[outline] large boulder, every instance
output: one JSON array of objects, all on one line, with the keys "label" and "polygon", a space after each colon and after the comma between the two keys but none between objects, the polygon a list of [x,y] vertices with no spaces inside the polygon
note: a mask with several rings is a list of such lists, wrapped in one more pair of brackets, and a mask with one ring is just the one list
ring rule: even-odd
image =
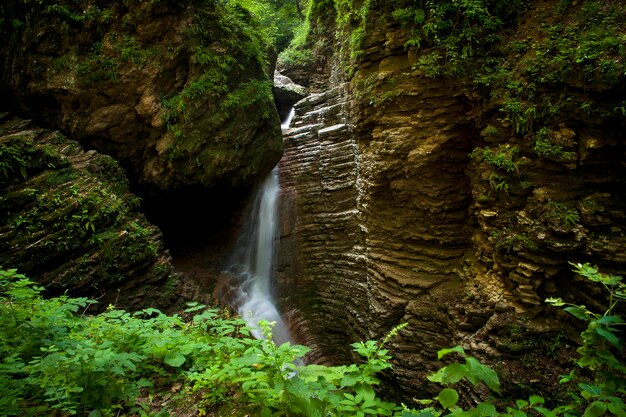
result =
[{"label": "large boulder", "polygon": [[138,210],[139,199],[130,193],[127,180],[123,172],[112,158],[93,151],[85,152],[77,142],[69,140],[60,133],[33,126],[30,122],[2,114],[0,125],[0,265],[5,268],[15,268],[38,281],[54,294],[70,291],[74,295],[80,294],[99,299],[101,307],[112,303],[125,308],[153,307],[166,308],[175,304],[179,297],[180,277],[173,273],[170,255],[164,247],[160,230],[149,223]]},{"label": "large boulder", "polygon": [[104,2],[93,0],[79,3],[67,0],[58,0],[48,7],[12,0],[0,6],[3,18],[0,31],[5,41],[0,48],[0,58],[4,71],[0,76],[0,103],[15,111],[20,111],[51,127],[57,128],[82,144],[113,156],[126,168],[132,180],[156,190],[181,188],[192,185],[237,187],[251,184],[275,165],[283,152],[278,116],[272,100],[269,56],[267,48],[252,16],[227,4],[189,1],[137,2]]}]

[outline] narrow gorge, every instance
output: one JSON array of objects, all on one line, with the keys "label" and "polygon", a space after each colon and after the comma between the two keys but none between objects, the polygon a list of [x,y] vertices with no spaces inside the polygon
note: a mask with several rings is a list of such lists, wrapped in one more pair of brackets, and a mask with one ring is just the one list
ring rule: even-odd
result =
[{"label": "narrow gorge", "polygon": [[[602,289],[572,271],[575,263],[597,265],[604,274],[626,274],[626,7],[618,0],[547,1],[315,0],[289,2],[292,19],[303,24],[285,36],[279,29],[284,10],[270,1],[123,1],[109,5],[99,1],[10,1],[2,6],[1,33],[10,41],[0,47],[0,252],[0,267],[16,269],[49,288],[48,296],[67,294],[100,298],[99,312],[111,304],[134,310],[148,307],[182,313],[186,302],[200,302],[239,312],[257,338],[263,339],[258,320],[273,320],[277,345],[290,341],[310,348],[302,363],[331,366],[365,362],[350,344],[366,340],[382,341],[393,328],[400,328],[387,343],[393,367],[381,371],[377,393],[389,400],[417,407],[416,398],[435,398],[441,387],[427,377],[449,362],[438,357],[440,350],[458,345],[499,373],[504,398],[526,398],[535,392],[556,405],[566,395],[558,377],[574,370],[583,324],[544,301],[553,297],[600,312],[607,301]],[[242,396],[257,377],[239,380],[201,391],[198,402]],[[481,386],[464,380],[458,388],[463,406],[476,405],[488,398],[487,382]],[[267,366],[257,357],[240,359],[255,370]],[[296,415],[319,415],[297,402]],[[620,343],[599,332],[604,344],[621,349]],[[255,407],[249,415],[271,415]],[[224,411],[207,406],[211,416]],[[182,316],[201,309],[194,304]]]}]

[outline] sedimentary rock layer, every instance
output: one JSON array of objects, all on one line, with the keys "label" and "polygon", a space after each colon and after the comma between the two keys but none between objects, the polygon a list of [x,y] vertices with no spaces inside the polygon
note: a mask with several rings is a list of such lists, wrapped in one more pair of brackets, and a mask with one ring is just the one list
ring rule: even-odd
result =
[{"label": "sedimentary rock layer", "polygon": [[35,127],[30,121],[14,118],[3,112],[0,124],[0,219],[0,265],[5,268],[13,268],[44,285],[51,294],[58,294],[67,291],[74,295],[84,295],[100,300],[100,309],[112,303],[119,307],[147,307],[168,308],[177,302],[180,284],[172,270],[171,259],[162,242],[161,232],[147,221],[138,211],[139,199],[129,192],[128,182],[122,170],[112,158],[92,151],[85,152],[79,144],[64,137],[61,133]]},{"label": "sedimentary rock layer", "polygon": [[[475,354],[494,361],[506,380],[548,388],[576,344],[561,335],[568,332],[567,318],[546,307],[542,300],[553,295],[600,307],[602,294],[573,275],[568,261],[596,263],[607,272],[623,273],[626,269],[625,210],[624,123],[603,100],[613,100],[614,90],[584,96],[573,83],[542,91],[544,102],[592,100],[593,118],[575,106],[560,106],[558,116],[532,134],[521,134],[501,114],[499,97],[478,89],[470,78],[426,76],[417,64],[424,51],[404,47],[411,34],[390,19],[371,19],[358,59],[349,66],[350,79],[311,96],[296,105],[295,126],[287,133],[281,171],[283,190],[283,219],[281,282],[290,288],[282,302],[302,334],[300,341],[313,344],[312,360],[342,361],[349,357],[349,342],[380,337],[399,323],[410,323],[392,343],[394,368],[385,381],[398,384],[406,399],[427,390],[424,377],[436,357],[436,350],[461,343]],[[560,155],[542,153],[537,144],[544,137],[560,149]],[[525,367],[540,354],[545,367],[541,370]],[[346,66],[334,67],[334,80],[346,74]],[[525,19],[538,19],[549,11],[537,9]]]}]

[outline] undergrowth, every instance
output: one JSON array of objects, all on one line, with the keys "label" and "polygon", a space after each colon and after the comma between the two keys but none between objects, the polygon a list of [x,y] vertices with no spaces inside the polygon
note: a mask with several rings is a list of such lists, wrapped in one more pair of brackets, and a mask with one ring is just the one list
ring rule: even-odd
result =
[{"label": "undergrowth", "polygon": [[454,386],[461,381],[472,385],[481,384],[499,396],[501,383],[495,371],[471,356],[461,346],[440,350],[438,359],[458,354],[463,361],[448,364],[427,379],[444,386],[436,397],[419,401],[411,408],[382,400],[374,389],[381,384],[376,374],[392,366],[386,343],[407,325],[396,326],[382,341],[359,342],[352,345],[362,359],[360,363],[341,366],[300,365],[298,361],[308,350],[305,346],[277,345],[271,339],[271,323],[262,322],[264,340],[253,339],[241,319],[192,302],[183,315],[168,316],[152,308],[132,313],[109,307],[106,312],[93,316],[86,313],[93,300],[65,296],[48,299],[41,296],[45,290],[14,270],[0,270],[0,355],[0,415],[48,415],[60,410],[61,415],[118,416],[166,416],[177,407],[191,405],[201,414],[219,414],[224,407],[251,415],[272,416],[382,416],[415,417],[464,416],[470,417],[501,416],[519,417],[532,416],[598,417],[604,415],[625,416],[626,410],[622,398],[626,391],[625,367],[620,356],[622,345],[618,328],[625,323],[615,310],[617,305],[626,298],[626,287],[619,276],[601,274],[595,267],[579,264],[574,267],[578,274],[600,285],[608,291],[608,306],[602,314],[555,298],[546,301],[587,322],[587,328],[582,333],[577,364],[585,373],[572,372],[560,380],[569,387],[570,399],[567,404],[548,404],[540,394],[517,400],[499,399],[496,406],[493,398],[466,409],[459,406],[460,394]]}]

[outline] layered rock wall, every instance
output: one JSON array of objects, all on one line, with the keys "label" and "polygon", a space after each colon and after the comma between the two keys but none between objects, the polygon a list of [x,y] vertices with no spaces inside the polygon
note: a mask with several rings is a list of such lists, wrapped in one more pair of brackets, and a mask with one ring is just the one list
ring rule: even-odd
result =
[{"label": "layered rock wall", "polygon": [[312,359],[319,362],[335,362],[349,357],[345,347],[347,331],[353,339],[367,330],[367,317],[363,312],[363,306],[367,304],[366,264],[364,254],[364,230],[360,227],[361,221],[357,207],[358,161],[358,150],[351,131],[352,127],[346,123],[346,102],[343,88],[339,86],[327,91],[310,95],[296,104],[292,127],[285,134],[285,154],[280,165],[282,223],[278,271],[278,282],[283,291],[283,310],[288,311],[297,339],[313,348]]},{"label": "layered rock wall", "polygon": [[[368,338],[379,338],[397,324],[410,323],[392,343],[395,367],[385,382],[408,398],[427,389],[424,377],[435,361],[437,349],[461,343],[477,355],[494,361],[503,378],[515,384],[535,384],[550,391],[575,343],[559,335],[569,334],[568,319],[545,307],[544,298],[558,296],[601,308],[602,294],[572,275],[568,261],[598,263],[605,271],[624,272],[626,245],[624,234],[624,122],[610,108],[619,87],[585,95],[576,82],[542,91],[543,103],[584,103],[552,106],[557,115],[540,120],[548,127],[534,127],[534,134],[523,133],[503,116],[501,96],[478,88],[470,78],[428,76],[417,63],[430,51],[404,47],[412,33],[393,20],[373,13],[358,59],[347,66],[347,58],[334,67],[332,80],[343,79],[296,105],[296,124],[285,138],[286,153],[281,163],[283,213],[281,282],[288,286],[283,304],[302,333],[300,342],[313,344],[312,360],[343,361],[349,355],[347,343]],[[539,1],[524,17],[527,26],[555,10]],[[341,106],[327,98],[343,88]],[[526,366],[540,358],[546,366],[540,370]],[[539,148],[548,139],[552,155]]]},{"label": "layered rock wall", "polygon": [[[164,247],[160,230],[149,223],[138,210],[139,199],[130,193],[127,179],[118,164],[111,158],[93,151],[85,152],[76,141],[69,140],[59,132],[42,129],[28,121],[3,113],[0,117],[0,230],[0,265],[5,268],[15,268],[44,285],[50,294],[61,294],[67,291],[74,295],[82,295],[99,300],[101,309],[111,304],[124,308],[153,307],[167,309],[178,303],[184,284],[173,271],[169,253]],[[189,292],[189,297],[198,296]]]}]

